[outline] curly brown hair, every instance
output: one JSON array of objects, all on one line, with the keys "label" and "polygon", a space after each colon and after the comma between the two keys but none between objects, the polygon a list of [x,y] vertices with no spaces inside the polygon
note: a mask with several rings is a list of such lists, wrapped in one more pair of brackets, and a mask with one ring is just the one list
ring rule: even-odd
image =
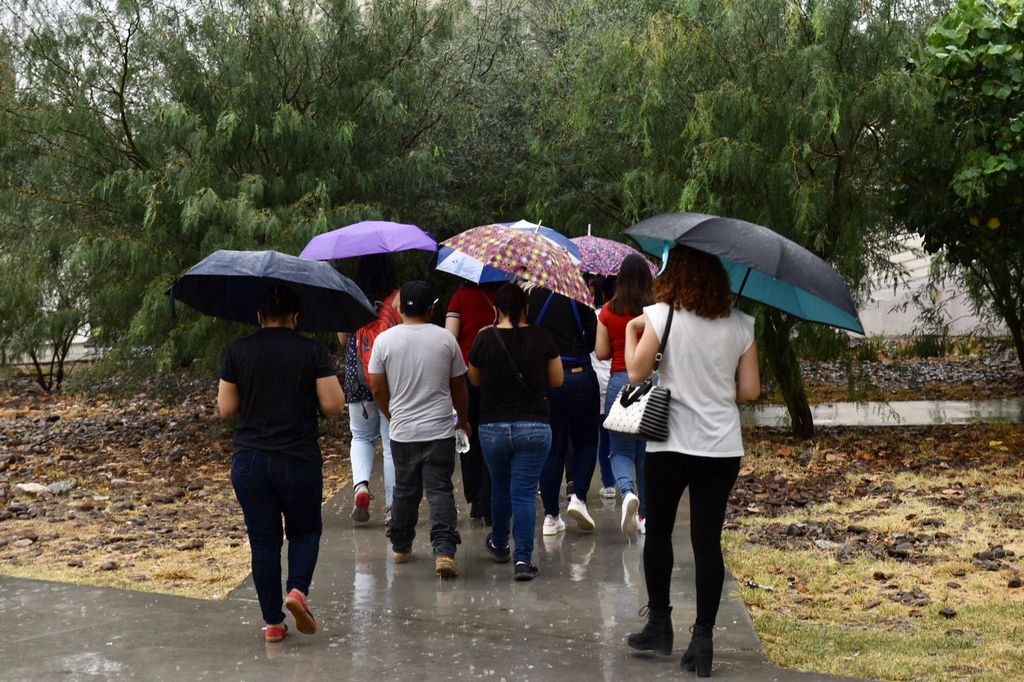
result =
[{"label": "curly brown hair", "polygon": [[682,245],[677,245],[670,251],[667,269],[654,282],[654,297],[659,302],[670,303],[677,309],[684,308],[704,318],[713,319],[729,316],[732,306],[732,299],[728,274],[721,262],[716,256]]}]

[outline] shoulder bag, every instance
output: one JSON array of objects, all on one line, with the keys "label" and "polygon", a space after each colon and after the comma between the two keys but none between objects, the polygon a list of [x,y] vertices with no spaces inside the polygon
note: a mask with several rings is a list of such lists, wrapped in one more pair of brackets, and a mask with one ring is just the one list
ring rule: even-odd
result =
[{"label": "shoulder bag", "polygon": [[612,405],[604,421],[604,428],[619,435],[642,440],[660,442],[667,440],[669,432],[668,424],[670,404],[670,390],[657,384],[658,371],[666,346],[674,313],[674,306],[669,304],[670,308],[660,346],[656,356],[652,376],[640,384],[628,384],[622,388]]}]

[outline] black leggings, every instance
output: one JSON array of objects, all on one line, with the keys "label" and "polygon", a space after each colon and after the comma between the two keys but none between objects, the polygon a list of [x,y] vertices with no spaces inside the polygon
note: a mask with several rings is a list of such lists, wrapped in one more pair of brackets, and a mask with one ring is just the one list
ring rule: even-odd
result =
[{"label": "black leggings", "polygon": [[696,623],[713,627],[717,616],[724,579],[724,562],[721,547],[721,536],[729,494],[738,475],[741,457],[720,458],[696,456],[670,452],[648,452],[646,459],[646,535],[644,551],[644,567],[649,607],[662,608],[670,606],[670,583],[674,562],[672,533],[681,496],[688,486],[690,491],[690,529],[695,562],[696,586]]}]

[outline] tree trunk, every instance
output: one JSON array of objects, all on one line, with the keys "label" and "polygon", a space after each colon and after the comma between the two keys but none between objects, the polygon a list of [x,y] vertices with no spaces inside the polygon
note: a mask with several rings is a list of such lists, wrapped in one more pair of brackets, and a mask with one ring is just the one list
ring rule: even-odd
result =
[{"label": "tree trunk", "polygon": [[790,334],[793,322],[783,314],[775,311],[768,311],[764,318],[763,335],[764,351],[767,355],[768,362],[778,383],[791,420],[792,433],[798,437],[806,439],[814,436],[814,424],[801,373],[799,360],[792,345]]}]

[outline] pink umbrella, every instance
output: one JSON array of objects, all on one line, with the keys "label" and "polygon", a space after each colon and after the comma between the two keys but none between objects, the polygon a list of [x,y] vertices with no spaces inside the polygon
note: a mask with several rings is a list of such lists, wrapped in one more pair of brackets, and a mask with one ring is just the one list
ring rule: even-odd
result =
[{"label": "pink umbrella", "polygon": [[485,225],[465,231],[440,244],[462,253],[486,265],[565,296],[590,305],[592,298],[576,264],[571,258],[567,250],[532,231],[496,225]]},{"label": "pink umbrella", "polygon": [[571,239],[580,249],[581,254],[580,271],[605,276],[612,276],[617,275],[625,258],[630,255],[638,255],[643,257],[651,271],[652,276],[657,274],[657,267],[641,253],[626,244],[609,239],[591,236],[588,229],[588,235]]}]

